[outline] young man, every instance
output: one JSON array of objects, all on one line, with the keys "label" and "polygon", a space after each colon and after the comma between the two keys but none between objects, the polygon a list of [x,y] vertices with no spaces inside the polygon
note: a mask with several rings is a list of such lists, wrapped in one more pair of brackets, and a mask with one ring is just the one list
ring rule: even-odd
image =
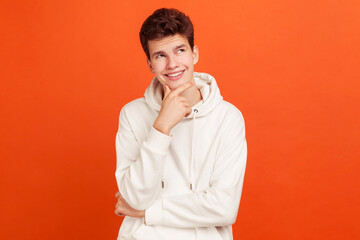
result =
[{"label": "young man", "polygon": [[193,26],[189,18],[180,11],[173,9],[159,9],[146,19],[142,26],[140,33],[141,44],[147,56],[147,63],[151,71],[155,76],[145,93],[145,97],[133,101],[124,106],[120,113],[119,128],[116,138],[117,165],[116,178],[119,190],[115,213],[125,217],[119,232],[118,239],[163,239],[180,240],[203,239],[209,240],[232,239],[232,225],[236,219],[241,195],[246,162],[247,151],[243,116],[237,108],[222,99],[219,89],[214,78],[206,73],[194,73],[194,66],[199,58],[198,48],[194,44]]}]

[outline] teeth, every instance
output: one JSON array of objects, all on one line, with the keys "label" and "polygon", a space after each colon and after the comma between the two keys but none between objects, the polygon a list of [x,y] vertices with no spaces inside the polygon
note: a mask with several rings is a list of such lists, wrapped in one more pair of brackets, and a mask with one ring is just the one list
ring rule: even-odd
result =
[{"label": "teeth", "polygon": [[180,73],[170,74],[167,76],[174,77],[180,75],[182,72],[178,72]]}]

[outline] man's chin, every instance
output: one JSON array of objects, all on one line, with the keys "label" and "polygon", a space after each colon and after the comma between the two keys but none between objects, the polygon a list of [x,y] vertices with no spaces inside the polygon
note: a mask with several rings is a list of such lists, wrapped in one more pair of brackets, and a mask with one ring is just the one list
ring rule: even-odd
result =
[{"label": "man's chin", "polygon": [[180,79],[176,81],[167,82],[167,83],[171,90],[174,90],[184,84],[189,83],[187,82],[192,82],[190,78],[190,80]]},{"label": "man's chin", "polygon": [[168,85],[171,90],[175,90],[176,89],[182,85],[186,83],[187,82],[177,81],[175,82],[168,83]]}]

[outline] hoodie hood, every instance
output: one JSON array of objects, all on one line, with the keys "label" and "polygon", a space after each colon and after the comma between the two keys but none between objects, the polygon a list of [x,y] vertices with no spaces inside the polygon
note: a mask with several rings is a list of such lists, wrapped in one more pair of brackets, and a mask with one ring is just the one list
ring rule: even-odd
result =
[{"label": "hoodie hood", "polygon": [[[191,114],[184,118],[192,118],[194,113],[194,109],[197,109],[196,118],[205,116],[211,112],[221,101],[223,99],[214,77],[206,73],[200,73],[194,72],[194,78],[196,86],[200,91],[202,96],[202,100],[198,103],[193,106],[193,110]],[[150,86],[146,89],[145,94],[145,100],[148,105],[156,111],[160,111],[161,107],[162,100],[163,90],[162,84],[160,83],[156,77],[154,77]]]}]

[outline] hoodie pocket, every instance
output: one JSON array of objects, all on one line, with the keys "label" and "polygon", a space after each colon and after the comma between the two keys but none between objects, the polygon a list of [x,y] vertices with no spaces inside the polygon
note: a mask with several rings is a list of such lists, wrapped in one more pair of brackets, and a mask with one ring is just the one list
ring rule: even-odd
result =
[{"label": "hoodie pocket", "polygon": [[199,228],[196,228],[196,239],[201,240],[210,240],[208,239],[215,240],[223,240],[223,239],[220,234],[216,228],[217,227],[203,227]]},{"label": "hoodie pocket", "polygon": [[134,218],[130,217],[126,216],[123,221],[119,231],[118,240],[131,240],[134,234],[143,224],[143,223],[142,219],[138,218]]},{"label": "hoodie pocket", "polygon": [[212,232],[214,237],[211,239],[222,240],[223,240],[222,236],[221,236],[216,227],[210,227],[211,232]]},{"label": "hoodie pocket", "polygon": [[146,234],[145,235],[146,231],[146,224],[145,226],[144,224],[140,226],[134,233],[132,239],[134,240],[138,240],[145,239],[144,237]]},{"label": "hoodie pocket", "polygon": [[131,239],[134,240],[160,240],[161,238],[156,232],[153,226],[149,226],[144,224],[142,224],[134,233]]}]

